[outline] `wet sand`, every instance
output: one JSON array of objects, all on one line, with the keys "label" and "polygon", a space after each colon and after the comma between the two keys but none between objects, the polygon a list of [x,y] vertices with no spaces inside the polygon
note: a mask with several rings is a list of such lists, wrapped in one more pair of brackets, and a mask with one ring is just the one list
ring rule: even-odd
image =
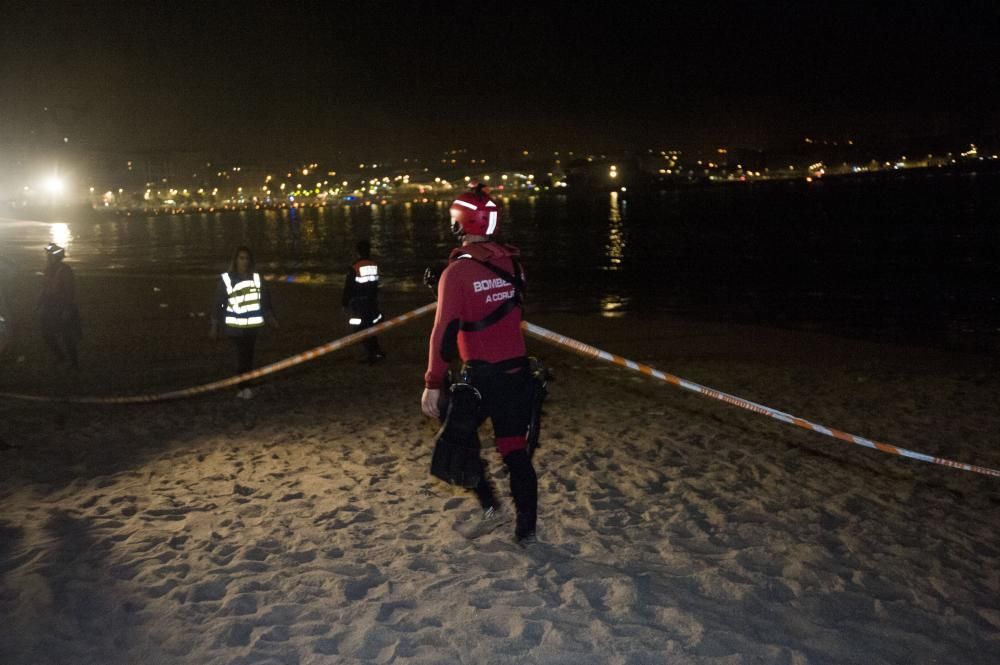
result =
[{"label": "wet sand", "polygon": [[[389,362],[373,368],[357,363],[361,349],[349,349],[269,380],[252,402],[238,401],[230,391],[195,400],[134,407],[64,407],[0,401],[0,606],[0,663],[514,663],[633,664],[670,663],[996,663],[1000,645],[1000,481],[852,447],[531,342],[555,371],[537,464],[541,490],[539,545],[521,551],[506,528],[470,543],[454,529],[476,513],[474,499],[428,477],[433,425],[418,412],[429,317],[383,336]],[[990,358],[837,339],[818,334],[664,318],[616,319],[539,312],[528,317],[536,323],[699,382],[832,426],[936,455],[1000,468],[1000,381]],[[151,280],[80,276],[86,336],[81,376],[71,381],[54,371],[30,326],[31,277],[19,277],[14,306],[18,340],[0,364],[0,390],[115,394],[176,388],[225,376],[234,361],[229,349],[205,339],[212,280]],[[274,294],[283,328],[261,339],[259,361],[271,361],[346,333],[336,289],[279,284]],[[426,302],[427,294],[387,292],[383,301],[389,317]],[[500,459],[486,451],[503,497],[509,497]]]}]

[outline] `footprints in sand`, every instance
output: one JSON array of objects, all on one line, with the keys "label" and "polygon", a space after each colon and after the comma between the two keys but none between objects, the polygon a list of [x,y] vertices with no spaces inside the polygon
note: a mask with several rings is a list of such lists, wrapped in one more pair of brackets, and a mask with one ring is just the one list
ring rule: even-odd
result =
[{"label": "footprints in sand", "polygon": [[[252,434],[227,434],[118,474],[79,481],[0,521],[0,614],[9,620],[20,612],[47,627],[66,662],[107,662],[100,654],[119,654],[122,662],[195,662],[217,665],[497,662],[498,655],[533,663],[644,665],[662,662],[836,662],[852,641],[871,641],[872,663],[905,662],[903,646],[912,643],[939,662],[976,662],[975,646],[1000,629],[1000,606],[975,575],[1000,549],[995,539],[966,541],[937,504],[937,520],[903,531],[879,521],[888,499],[870,509],[864,488],[800,482],[788,460],[762,460],[709,428],[686,425],[671,411],[648,433],[620,421],[644,416],[630,403],[615,415],[589,413],[586,427],[555,407],[538,457],[541,488],[540,544],[524,551],[511,543],[511,528],[503,528],[472,543],[454,533],[452,524],[479,511],[473,497],[427,479],[429,434],[401,414],[398,428],[383,431],[363,418],[331,418],[322,427],[260,423]],[[491,455],[499,496],[508,501],[506,474]],[[922,642],[920,634],[944,636],[946,652]],[[98,608],[104,622],[73,615],[79,608]]]},{"label": "footprints in sand", "polygon": [[344,585],[343,593],[347,601],[358,601],[364,599],[373,590],[378,588],[386,583],[386,578],[376,571],[370,571],[363,577],[359,579],[348,580]]},{"label": "footprints in sand", "polygon": [[221,578],[209,582],[199,583],[192,586],[188,598],[192,602],[196,602],[215,601],[223,599],[226,595],[227,587],[230,582],[229,578]]},{"label": "footprints in sand", "polygon": [[222,609],[221,614],[225,615],[240,616],[253,615],[257,613],[258,609],[258,602],[255,594],[240,594],[229,598]]},{"label": "footprints in sand", "polygon": [[[383,548],[427,535],[402,512],[392,519],[400,526],[375,537],[380,513],[391,514],[384,506],[405,503],[399,492],[400,457],[393,452],[361,453],[353,446],[330,454],[319,441],[307,455],[291,455],[279,448],[252,451],[253,446],[232,446],[185,455],[169,454],[143,471],[99,478],[64,493],[74,497],[70,510],[49,521],[52,531],[68,544],[65,570],[84,571],[75,559],[86,561],[86,569],[99,572],[79,593],[101,598],[100,588],[127,585],[128,592],[115,591],[122,613],[134,618],[117,626],[143,625],[149,644],[164,644],[165,653],[184,656],[198,639],[175,639],[178,634],[213,636],[198,662],[300,662],[302,654],[347,652],[377,659],[390,653],[424,653],[419,643],[399,639],[422,630],[439,631],[440,619],[409,621],[403,616],[414,608],[410,602],[390,599],[390,578],[382,568],[367,562],[363,544],[384,540]],[[384,602],[377,624],[386,624],[386,630],[333,632],[340,612]],[[33,558],[47,557],[43,548],[28,557],[1,548],[19,546],[24,531],[5,523],[0,531],[0,573],[30,565]],[[419,557],[424,545],[418,545],[402,563],[417,575],[434,576],[437,566],[432,557]],[[8,596],[0,593],[0,610],[12,607],[21,594]],[[384,489],[370,489],[372,476],[393,481]]]}]

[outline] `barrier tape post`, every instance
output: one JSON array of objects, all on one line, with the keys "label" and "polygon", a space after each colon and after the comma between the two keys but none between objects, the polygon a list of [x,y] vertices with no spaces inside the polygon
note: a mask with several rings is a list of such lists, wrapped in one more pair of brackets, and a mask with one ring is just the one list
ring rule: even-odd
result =
[{"label": "barrier tape post", "polygon": [[184,398],[207,393],[234,386],[246,381],[260,378],[306,362],[341,349],[369,337],[411,321],[434,310],[437,305],[435,301],[404,314],[330,342],[247,373],[216,381],[191,388],[156,394],[114,397],[74,397],[60,398],[12,393],[0,393],[0,398],[47,402],[64,402],[82,404],[132,404],[157,402]]},{"label": "barrier tape post", "polygon": [[792,425],[864,447],[899,456],[993,477],[1000,478],[1000,471],[993,469],[932,456],[868,439],[810,422],[806,420],[739,397],[710,388],[658,370],[650,366],[626,359],[525,321],[521,324],[525,332],[539,339],[586,357],[601,360],[660,380],[686,390]]}]

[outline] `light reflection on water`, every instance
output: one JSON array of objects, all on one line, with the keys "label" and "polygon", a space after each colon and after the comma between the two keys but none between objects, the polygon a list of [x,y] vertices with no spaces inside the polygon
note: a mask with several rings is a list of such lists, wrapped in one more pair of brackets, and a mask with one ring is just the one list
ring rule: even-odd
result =
[{"label": "light reflection on water", "polygon": [[72,235],[68,224],[59,222],[61,223],[52,223],[50,230],[50,234],[51,242],[60,246],[69,251],[72,239]]},{"label": "light reflection on water", "polygon": [[[609,193],[608,240],[605,246],[605,251],[608,263],[607,270],[612,271],[618,271],[622,269],[625,256],[626,246],[624,226],[624,214],[627,209],[627,201],[619,201],[619,194],[616,190]],[[600,300],[600,314],[606,318],[617,318],[625,315],[629,301],[628,297],[613,291],[608,284],[608,291]]]},{"label": "light reflection on water", "polygon": [[620,270],[624,256],[626,243],[624,237],[622,212],[625,204],[619,202],[618,192],[610,192],[610,199],[608,243],[606,249],[610,270]]}]

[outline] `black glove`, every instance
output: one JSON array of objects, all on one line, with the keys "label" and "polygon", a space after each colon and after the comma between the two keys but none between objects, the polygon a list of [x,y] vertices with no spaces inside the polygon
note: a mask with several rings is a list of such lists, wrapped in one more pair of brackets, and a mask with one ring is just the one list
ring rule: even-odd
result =
[{"label": "black glove", "polygon": [[424,270],[423,281],[426,286],[431,289],[435,296],[437,295],[437,287],[442,273],[443,273],[445,266],[440,265],[428,267]]}]

